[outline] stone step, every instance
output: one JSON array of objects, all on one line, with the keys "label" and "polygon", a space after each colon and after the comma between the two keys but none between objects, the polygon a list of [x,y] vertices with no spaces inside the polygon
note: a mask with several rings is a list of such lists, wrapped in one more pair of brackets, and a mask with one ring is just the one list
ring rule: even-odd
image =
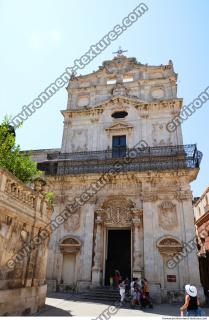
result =
[{"label": "stone step", "polygon": [[100,294],[115,295],[119,295],[119,291],[115,291],[114,293],[114,291],[110,292],[112,291],[109,292],[104,290],[103,292],[102,290],[94,291],[91,290],[86,293]]},{"label": "stone step", "polygon": [[110,297],[94,296],[88,295],[88,296],[81,294],[83,295],[79,295],[79,298],[82,300],[97,301],[106,302],[111,303],[111,304],[116,302],[120,300],[120,298],[118,297]]},{"label": "stone step", "polygon": [[121,296],[119,295],[115,295],[101,294],[93,294],[87,293],[83,293],[80,295],[87,297],[95,297],[108,298],[106,299],[110,298],[113,299],[117,299]]},{"label": "stone step", "polygon": [[81,293],[80,296],[82,299],[89,300],[107,301],[111,302],[115,302],[120,300],[120,296],[119,291],[108,287],[99,287],[97,288],[93,288],[86,292]]},{"label": "stone step", "polygon": [[104,288],[106,289],[100,288],[95,288],[93,289],[88,290],[90,291],[97,292],[102,292],[113,293],[117,293],[120,291],[116,289],[108,289]]}]

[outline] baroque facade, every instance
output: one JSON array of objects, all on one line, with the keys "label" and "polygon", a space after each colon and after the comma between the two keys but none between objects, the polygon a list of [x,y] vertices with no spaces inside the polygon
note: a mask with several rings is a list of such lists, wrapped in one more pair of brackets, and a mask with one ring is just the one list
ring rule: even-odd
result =
[{"label": "baroque facade", "polygon": [[119,54],[111,60],[104,62],[98,70],[90,74],[78,77],[72,76],[67,88],[68,96],[67,109],[63,111],[64,125],[62,145],[60,150],[38,150],[33,152],[33,156],[39,164],[39,168],[45,171],[51,189],[56,194],[55,201],[54,219],[70,203],[77,201],[79,204],[76,212],[53,232],[49,247],[50,251],[47,272],[49,290],[54,290],[58,285],[75,287],[81,291],[93,287],[108,285],[110,277],[115,269],[119,269],[123,277],[146,277],[150,282],[152,296],[164,299],[172,292],[183,292],[185,283],[192,283],[201,290],[196,251],[192,252],[173,268],[169,268],[168,261],[183,249],[184,244],[192,239],[195,233],[190,182],[197,178],[201,156],[195,145],[183,145],[181,126],[170,132],[166,124],[180,114],[183,99],[177,98],[177,75],[174,71],[172,61],[166,65],[150,66],[139,63],[135,58],[129,58]]},{"label": "baroque facade", "polygon": [[[46,280],[46,270],[49,238],[45,239],[31,250],[24,251],[35,236],[50,223],[52,211],[52,208],[46,200],[42,192],[44,182],[41,180],[36,180],[33,189],[27,186],[6,170],[0,168],[0,316],[5,315],[9,316],[20,315],[30,315],[40,310],[45,304],[46,293],[47,289]],[[49,235],[51,230],[48,228]]]}]

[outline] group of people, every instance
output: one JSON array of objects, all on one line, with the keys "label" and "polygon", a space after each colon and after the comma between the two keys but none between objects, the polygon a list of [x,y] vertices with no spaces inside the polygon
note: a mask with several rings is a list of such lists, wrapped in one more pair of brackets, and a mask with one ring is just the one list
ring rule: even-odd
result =
[{"label": "group of people", "polygon": [[134,306],[140,306],[142,310],[143,309],[147,306],[148,306],[153,309],[153,305],[150,298],[149,289],[149,284],[146,278],[140,280],[137,278],[133,278],[130,282],[128,278],[127,278],[123,281],[119,271],[117,270],[116,269],[114,276],[110,278],[110,285],[114,288],[119,289],[120,297],[120,301],[121,307],[125,302],[125,301],[129,300],[132,308],[136,307]]},{"label": "group of people", "polygon": [[[143,309],[147,306],[153,309],[153,305],[150,298],[149,289],[149,284],[146,278],[139,280],[138,278],[134,278],[130,282],[128,278],[122,280],[119,270],[115,270],[114,276],[110,277],[110,285],[114,288],[119,290],[120,296],[120,305],[122,306],[126,301],[130,301],[131,307],[133,308],[138,305]],[[180,315],[183,316],[185,311],[187,316],[204,316],[204,311],[200,308],[200,304],[197,295],[197,291],[196,287],[189,284],[185,285],[185,300],[184,304],[180,309]]]}]

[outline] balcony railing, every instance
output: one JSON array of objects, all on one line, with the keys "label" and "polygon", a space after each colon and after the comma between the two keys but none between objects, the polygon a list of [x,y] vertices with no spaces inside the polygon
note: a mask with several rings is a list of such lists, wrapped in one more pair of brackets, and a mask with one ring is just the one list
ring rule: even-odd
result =
[{"label": "balcony railing", "polygon": [[49,160],[38,164],[38,169],[45,171],[45,175],[62,175],[69,174],[96,173],[103,173],[108,171],[113,168],[115,164],[121,164],[121,171],[137,171],[158,170],[181,169],[199,168],[202,156],[202,152],[198,151],[196,145],[179,145],[177,146],[169,146],[147,147],[139,149],[119,148],[110,149],[98,151],[89,151],[70,153],[56,153],[47,155]]}]

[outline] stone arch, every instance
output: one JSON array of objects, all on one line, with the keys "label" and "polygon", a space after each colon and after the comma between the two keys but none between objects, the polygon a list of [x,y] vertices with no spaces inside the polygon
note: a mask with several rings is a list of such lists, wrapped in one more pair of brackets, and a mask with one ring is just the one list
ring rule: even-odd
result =
[{"label": "stone arch", "polygon": [[179,241],[176,237],[169,235],[168,235],[160,238],[157,242],[157,247],[160,253],[164,255],[172,255],[174,254],[182,251],[183,246],[180,240]]},{"label": "stone arch", "polygon": [[61,252],[65,253],[76,252],[80,251],[81,243],[81,241],[75,237],[73,236],[66,236],[60,240],[59,244]]}]

